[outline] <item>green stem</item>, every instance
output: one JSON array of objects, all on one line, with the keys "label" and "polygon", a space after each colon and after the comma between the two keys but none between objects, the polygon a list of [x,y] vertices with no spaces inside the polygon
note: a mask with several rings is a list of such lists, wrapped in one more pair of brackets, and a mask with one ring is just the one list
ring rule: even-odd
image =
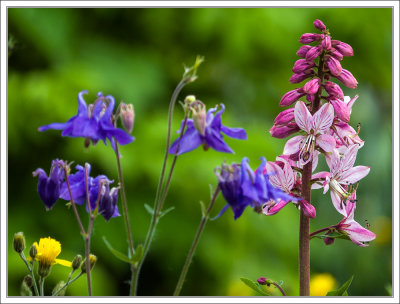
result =
[{"label": "green stem", "polygon": [[32,261],[31,267],[30,267],[28,262],[25,257],[23,252],[19,253],[19,254],[21,258],[24,262],[28,269],[32,278],[34,285],[34,289],[37,296],[39,296],[39,293],[35,277],[33,271],[34,264],[32,263],[35,261]]},{"label": "green stem", "polygon": [[71,280],[72,272],[66,284],[64,285],[53,294],[52,296],[56,296],[64,289],[69,285],[71,284],[81,276],[82,276],[83,273],[81,271],[81,273]]},{"label": "green stem", "polygon": [[[85,243],[86,265],[87,281],[88,291],[88,295],[92,297],[92,289],[90,261],[90,240],[93,227],[93,225],[94,217],[92,213],[91,206],[89,191],[88,179],[89,177],[89,164],[85,163],[85,176],[86,196],[89,214],[89,222],[87,235],[85,237]],[[99,188],[99,193],[101,190],[101,188]]]},{"label": "green stem", "polygon": [[188,254],[180,276],[174,292],[173,296],[179,296],[187,273],[194,253],[200,239],[203,230],[208,220],[210,212],[212,208],[219,193],[220,189],[218,186],[212,197],[209,205],[206,211],[202,216],[202,218],[196,234],[191,247]]},{"label": "green stem", "polygon": [[[168,113],[168,120],[167,137],[166,146],[162,168],[157,188],[152,217],[150,226],[148,231],[146,237],[143,250],[144,250],[142,259],[140,260],[136,269],[132,272],[131,285],[130,295],[132,296],[137,294],[138,278],[144,261],[147,255],[151,242],[153,238],[155,229],[158,222],[160,211],[167,194],[172,174],[176,161],[177,155],[175,155],[169,172],[167,184],[166,184],[162,193],[161,192],[162,187],[165,175],[165,171],[169,152],[171,133],[173,110],[178,96],[180,92],[184,86],[188,81],[183,78],[177,86],[174,91],[171,98]],[[186,125],[188,114],[189,113],[185,113],[185,119],[178,142],[178,149],[179,147],[179,143],[183,135]],[[162,199],[160,200],[161,195],[162,195]]]},{"label": "green stem", "polygon": [[43,296],[44,296],[44,283],[45,279],[46,278],[42,277],[40,279],[40,295]]},{"label": "green stem", "polygon": [[130,253],[131,258],[135,253],[133,240],[128,211],[128,206],[126,196],[124,180],[123,181],[122,167],[120,161],[118,145],[117,141],[114,137],[115,145],[115,151],[117,162],[118,171],[120,188],[121,190],[121,196],[123,211],[123,217],[124,219],[126,232],[128,237],[128,241]]},{"label": "green stem", "polygon": [[283,290],[280,285],[275,282],[271,283],[278,288],[284,297],[285,296],[286,296],[285,292]]}]

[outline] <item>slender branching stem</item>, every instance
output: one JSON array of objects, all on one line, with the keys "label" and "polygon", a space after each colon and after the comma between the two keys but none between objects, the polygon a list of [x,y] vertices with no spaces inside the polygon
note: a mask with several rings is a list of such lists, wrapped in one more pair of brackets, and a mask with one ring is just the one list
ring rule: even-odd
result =
[{"label": "slender branching stem", "polygon": [[71,284],[80,277],[81,277],[83,273],[82,272],[74,278],[71,281],[72,271],[68,279],[68,281],[64,284],[66,285],[64,285],[53,294],[53,296],[56,296],[64,289],[69,285]]},{"label": "slender branching stem", "polygon": [[333,227],[334,226],[331,226],[327,227],[320,229],[316,231],[315,231],[309,235],[310,239],[314,237],[314,236],[319,234],[319,233],[331,230]]},{"label": "slender branching stem", "polygon": [[39,282],[40,286],[40,296],[45,296],[44,291],[44,283],[45,279],[44,277],[40,277],[40,284]]},{"label": "slender branching stem", "polygon": [[285,296],[286,296],[285,292],[284,291],[278,283],[274,282],[271,283],[278,288],[284,297]]},{"label": "slender branching stem", "polygon": [[29,271],[33,281],[35,293],[36,293],[36,296],[39,296],[39,293],[35,277],[33,271],[34,260],[33,262],[33,259],[30,267],[29,264],[23,252],[19,253],[19,254],[21,258],[24,262],[28,269],[28,271]]},{"label": "slender branching stem", "polygon": [[[90,266],[90,240],[93,227],[93,225],[94,217],[92,213],[90,200],[89,189],[88,178],[89,180],[89,166],[86,162],[85,167],[85,179],[86,195],[87,203],[89,214],[89,219],[88,232],[85,237],[85,243],[86,265],[87,282],[88,288],[88,295],[92,297],[92,287]],[[98,190],[101,191],[101,189]]]},{"label": "slender branching stem", "polygon": [[212,197],[209,205],[207,209],[203,215],[199,226],[191,247],[188,254],[184,265],[182,270],[177,284],[173,295],[175,296],[179,296],[187,273],[194,254],[196,248],[200,239],[202,233],[209,218],[209,215],[212,208],[219,193],[220,189],[218,186]]}]

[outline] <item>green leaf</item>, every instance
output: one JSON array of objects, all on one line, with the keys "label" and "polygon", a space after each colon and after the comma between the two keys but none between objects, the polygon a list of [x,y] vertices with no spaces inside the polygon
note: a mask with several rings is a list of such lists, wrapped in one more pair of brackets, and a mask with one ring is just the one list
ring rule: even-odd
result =
[{"label": "green leaf", "polygon": [[389,296],[392,296],[392,285],[388,283],[389,284],[385,285],[385,289]]},{"label": "green leaf", "polygon": [[147,204],[144,204],[145,209],[149,212],[149,214],[153,216],[154,212],[154,209]]},{"label": "green leaf", "polygon": [[350,238],[346,235],[338,232],[333,232],[329,234],[314,235],[313,238],[315,237],[318,238],[323,239],[328,237],[331,238],[335,238],[348,239]]},{"label": "green leaf", "polygon": [[[127,263],[132,264],[133,260],[131,259],[129,259],[129,257],[113,248],[109,242],[108,242],[104,236],[103,235],[103,240],[107,247],[114,256],[122,261],[126,262]],[[135,254],[136,256],[136,253]]]},{"label": "green leaf", "polygon": [[159,218],[163,217],[165,215],[171,211],[175,209],[175,207],[173,206],[160,213]]},{"label": "green leaf", "polygon": [[263,290],[262,290],[258,284],[247,278],[242,278],[244,277],[240,278],[242,282],[255,291],[260,294],[264,296],[268,296],[270,295]]},{"label": "green leaf", "polygon": [[132,258],[132,261],[135,263],[139,263],[141,260],[143,256],[144,251],[143,246],[142,244],[139,244],[136,249],[135,252],[135,253]]},{"label": "green leaf", "polygon": [[206,209],[204,204],[203,201],[200,201],[201,211],[203,216],[207,215],[206,214]]},{"label": "green leaf", "polygon": [[347,290],[349,287],[354,277],[354,275],[352,275],[351,278],[338,289],[331,291],[328,292],[326,296],[348,296]]}]

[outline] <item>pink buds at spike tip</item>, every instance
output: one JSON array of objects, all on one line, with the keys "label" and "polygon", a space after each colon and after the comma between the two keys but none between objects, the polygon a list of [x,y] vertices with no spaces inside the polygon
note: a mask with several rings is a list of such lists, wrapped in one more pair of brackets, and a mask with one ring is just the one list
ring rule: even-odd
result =
[{"label": "pink buds at spike tip", "polygon": [[299,83],[303,81],[308,78],[313,77],[314,73],[315,74],[312,68],[309,69],[304,71],[305,72],[298,73],[294,73],[291,77],[289,81],[291,82],[289,83]]},{"label": "pink buds at spike tip", "polygon": [[344,96],[343,92],[339,85],[330,81],[326,81],[324,84],[325,91],[327,92],[329,96],[338,98],[342,100],[343,100]]},{"label": "pink buds at spike tip", "polygon": [[305,58],[307,53],[312,47],[309,45],[304,45],[300,47],[296,54],[300,57],[303,58]]},{"label": "pink buds at spike tip", "polygon": [[316,78],[309,81],[305,84],[303,88],[305,93],[308,94],[313,94],[317,93],[317,92],[319,88],[319,84],[320,80],[317,78]]},{"label": "pink buds at spike tip", "polygon": [[340,81],[346,86],[354,89],[356,88],[358,83],[354,76],[353,76],[351,72],[345,69],[342,69],[342,71],[339,76],[336,76],[336,78]]},{"label": "pink buds at spike tip", "polygon": [[319,30],[321,31],[325,31],[326,29],[326,27],[322,21],[318,19],[316,19],[313,24],[314,24],[314,27]]},{"label": "pink buds at spike tip", "polygon": [[296,61],[292,70],[295,73],[300,73],[305,71],[306,70],[315,66],[315,63],[311,61],[308,61],[304,59],[300,59]]},{"label": "pink buds at spike tip", "polygon": [[318,57],[321,54],[322,50],[322,46],[320,45],[313,47],[307,52],[305,59],[308,61],[311,61]]},{"label": "pink buds at spike tip", "polygon": [[293,90],[286,93],[282,98],[280,102],[280,106],[284,107],[292,104],[300,98],[305,95],[305,91],[304,93],[303,88],[299,88],[294,90]]},{"label": "pink buds at spike tip", "polygon": [[345,122],[349,122],[350,118],[350,112],[346,104],[342,101],[338,99],[334,98],[335,99],[331,99],[330,102],[331,103],[338,118]]},{"label": "pink buds at spike tip", "polygon": [[348,44],[337,40],[332,40],[332,46],[344,56],[352,56],[354,55],[352,47]]},{"label": "pink buds at spike tip", "polygon": [[299,42],[303,44],[307,44],[312,42],[321,40],[323,36],[322,34],[306,33],[302,35],[299,41]]},{"label": "pink buds at spike tip", "polygon": [[340,63],[337,59],[333,57],[328,55],[328,56],[324,57],[326,58],[326,63],[328,68],[333,76],[337,76],[341,74],[342,70],[341,64]]},{"label": "pink buds at spike tip", "polygon": [[331,37],[329,35],[325,35],[323,39],[322,40],[321,44],[324,49],[327,50],[331,48]]}]

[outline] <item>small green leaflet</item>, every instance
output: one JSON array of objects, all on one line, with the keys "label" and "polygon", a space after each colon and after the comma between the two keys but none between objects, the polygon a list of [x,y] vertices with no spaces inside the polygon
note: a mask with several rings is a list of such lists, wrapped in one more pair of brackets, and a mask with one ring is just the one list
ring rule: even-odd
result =
[{"label": "small green leaflet", "polygon": [[258,284],[247,278],[243,278],[243,277],[239,279],[249,287],[261,295],[265,296],[269,296],[270,295],[263,290],[262,290]]},{"label": "small green leaflet", "polygon": [[[175,209],[175,207],[173,206],[169,208],[159,214],[158,218],[161,218],[162,217],[171,211]],[[147,210],[149,214],[153,216],[154,212],[154,209],[147,204],[144,204],[145,209]]]},{"label": "small green leaflet", "polygon": [[139,263],[141,260],[143,256],[144,250],[143,251],[143,246],[140,244],[139,244],[136,249],[135,254],[133,256],[132,261],[135,263]]},{"label": "small green leaflet", "polygon": [[328,292],[326,296],[348,296],[347,290],[352,282],[354,275],[352,275],[351,278],[338,289],[331,291]]},{"label": "small green leaflet", "polygon": [[[129,257],[124,254],[113,248],[109,242],[108,242],[104,236],[103,235],[103,240],[107,247],[114,256],[122,261],[126,262],[127,263],[132,264],[133,260],[129,259]],[[135,254],[136,256],[136,253]]]}]

